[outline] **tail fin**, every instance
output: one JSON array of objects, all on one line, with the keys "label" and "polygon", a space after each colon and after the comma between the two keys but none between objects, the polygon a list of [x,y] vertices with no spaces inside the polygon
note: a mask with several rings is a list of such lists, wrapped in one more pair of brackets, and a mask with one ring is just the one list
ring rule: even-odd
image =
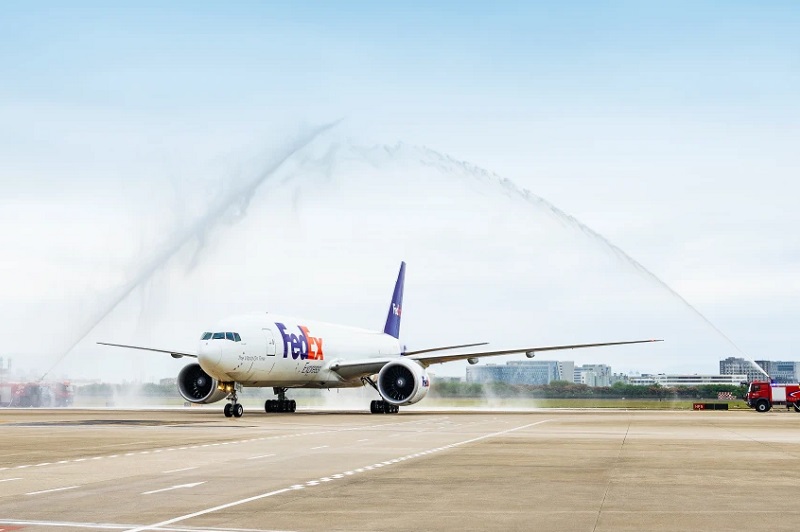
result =
[{"label": "tail fin", "polygon": [[385,326],[384,333],[399,339],[399,332],[402,309],[403,293],[406,262],[401,262],[400,270],[398,276],[394,290],[391,303],[388,312]]}]

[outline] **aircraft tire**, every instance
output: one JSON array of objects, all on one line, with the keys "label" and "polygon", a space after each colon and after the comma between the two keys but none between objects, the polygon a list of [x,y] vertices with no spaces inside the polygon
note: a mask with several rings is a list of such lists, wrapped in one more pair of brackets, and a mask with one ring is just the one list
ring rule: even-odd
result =
[{"label": "aircraft tire", "polygon": [[237,418],[241,418],[243,415],[243,407],[242,405],[237,403],[232,409],[233,413],[233,416]]},{"label": "aircraft tire", "polygon": [[296,401],[294,400],[290,400],[289,403],[289,411],[293,413],[296,412]]},{"label": "aircraft tire", "polygon": [[225,416],[229,418],[233,416],[233,405],[229,403],[227,404],[226,404],[223,411]]}]

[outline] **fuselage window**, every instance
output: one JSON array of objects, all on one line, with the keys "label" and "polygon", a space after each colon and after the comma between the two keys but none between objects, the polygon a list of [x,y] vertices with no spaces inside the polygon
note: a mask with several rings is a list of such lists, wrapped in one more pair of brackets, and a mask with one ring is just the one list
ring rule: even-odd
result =
[{"label": "fuselage window", "polygon": [[235,341],[237,342],[241,342],[241,338],[239,334],[240,333],[233,333]]},{"label": "fuselage window", "polygon": [[234,336],[232,332],[226,332],[225,335],[227,340],[232,341],[234,341]]},{"label": "fuselage window", "polygon": [[212,333],[210,332],[205,332],[202,337],[201,340],[208,340],[212,338]]},{"label": "fuselage window", "polygon": [[225,333],[223,332],[214,332],[213,335],[212,339],[225,339]]}]

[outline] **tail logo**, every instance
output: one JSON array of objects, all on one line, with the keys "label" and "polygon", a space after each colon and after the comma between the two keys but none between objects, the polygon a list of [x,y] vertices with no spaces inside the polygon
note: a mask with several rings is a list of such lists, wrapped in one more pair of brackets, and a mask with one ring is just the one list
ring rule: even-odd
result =
[{"label": "tail logo", "polygon": [[307,327],[301,325],[297,327],[299,334],[292,332],[282,323],[275,323],[282,336],[284,348],[283,358],[288,358],[290,353],[293,359],[312,360],[324,360],[323,345],[323,339],[319,337],[315,337],[311,335]]},{"label": "tail logo", "polygon": [[392,311],[395,316],[400,317],[401,315],[401,307],[398,305],[394,303],[392,303]]}]

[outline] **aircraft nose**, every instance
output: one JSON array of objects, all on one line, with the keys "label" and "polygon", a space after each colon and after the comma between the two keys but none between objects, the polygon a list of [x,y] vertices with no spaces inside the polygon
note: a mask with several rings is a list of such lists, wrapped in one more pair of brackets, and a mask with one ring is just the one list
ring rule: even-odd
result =
[{"label": "aircraft nose", "polygon": [[201,341],[198,351],[198,360],[202,368],[214,369],[219,364],[221,357],[221,348],[218,342],[211,340],[207,340],[205,341]]}]

